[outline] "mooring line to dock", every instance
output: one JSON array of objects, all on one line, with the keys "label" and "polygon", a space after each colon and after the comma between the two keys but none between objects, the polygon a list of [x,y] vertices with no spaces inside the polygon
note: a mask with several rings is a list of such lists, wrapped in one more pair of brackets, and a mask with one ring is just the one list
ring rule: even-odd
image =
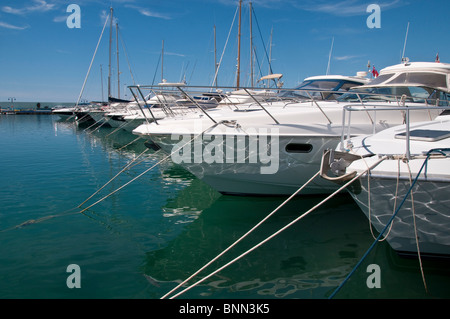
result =
[{"label": "mooring line to dock", "polygon": [[[153,165],[149,168],[123,185],[94,203],[80,211],[80,213],[84,213],[87,210],[101,202],[117,192],[122,189],[148,172],[160,164],[172,157],[172,155],[179,151],[188,144],[192,142],[200,136],[202,136],[205,132],[218,125],[224,123],[220,122],[214,124],[195,136],[178,148]],[[161,150],[161,148],[154,153],[155,154]]]},{"label": "mooring line to dock", "polygon": [[198,270],[188,278],[186,279],[177,286],[160,298],[164,299],[179,288],[185,284],[194,277],[206,268],[211,264],[222,256],[241,241],[245,238],[268,219],[272,216],[288,202],[293,198],[300,192],[311,182],[320,174],[320,171],[313,175],[310,180],[303,185],[296,191],[287,199],[274,210],[259,222],[251,229],[223,251]]},{"label": "mooring line to dock", "polygon": [[96,131],[100,129],[103,125],[107,124],[109,120],[109,119],[110,118],[106,119],[97,127],[93,130],[89,132],[86,133],[88,134],[92,134]]},{"label": "mooring line to dock", "polygon": [[135,158],[131,161],[120,171],[111,179],[95,192],[79,205],[77,207],[79,208],[90,199],[98,193],[105,187],[115,179],[122,173],[126,170],[138,159],[150,149],[147,148],[142,152]]},{"label": "mooring line to dock", "polygon": [[350,278],[359,267],[378,242],[381,238],[400,210],[416,183],[423,169],[427,163],[433,151],[434,152],[442,152],[449,149],[433,149],[427,152],[426,157],[418,173],[405,195],[399,206],[389,220],[378,236],[371,245],[363,256],[344,280],[335,290],[329,297],[328,299],[332,299],[340,290],[344,285]]},{"label": "mooring line to dock", "polygon": [[138,137],[132,141],[125,145],[119,148],[118,151],[120,151],[128,146],[141,139],[142,137],[140,136]]},{"label": "mooring line to dock", "polygon": [[83,130],[84,131],[86,132],[87,131],[92,127],[93,127],[99,123],[96,121],[95,122]]},{"label": "mooring line to dock", "polygon": [[[107,135],[105,136],[108,137],[113,134],[115,133],[130,123],[126,121],[123,123],[110,133]],[[139,115],[137,114],[133,119],[133,120],[137,118]]]},{"label": "mooring line to dock", "polygon": [[[191,289],[212,276],[224,269],[262,245],[293,225],[294,224],[305,217],[325,203],[336,195],[352,183],[361,176],[369,170],[366,170],[356,175],[342,186],[334,192],[313,207],[309,210],[298,217],[280,229],[240,255],[221,267],[217,269],[205,277],[204,277],[185,289],[169,298],[169,299],[173,299]],[[371,167],[373,167],[377,165],[386,158],[384,156]]]},{"label": "mooring line to dock", "polygon": [[0,230],[0,233],[13,230],[15,229],[19,229],[30,225],[39,223],[47,220],[50,219],[62,216],[66,216],[72,214],[77,214],[80,212],[76,211],[72,211],[76,209],[77,208],[73,208],[65,212],[58,214],[45,216],[37,219],[30,219],[23,222],[19,224],[6,229]]}]

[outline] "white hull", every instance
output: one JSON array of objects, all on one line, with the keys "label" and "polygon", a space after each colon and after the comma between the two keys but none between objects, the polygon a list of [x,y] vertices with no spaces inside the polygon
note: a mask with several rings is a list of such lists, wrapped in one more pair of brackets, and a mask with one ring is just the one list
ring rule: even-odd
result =
[{"label": "white hull", "polygon": [[[371,136],[352,139],[352,154],[363,156],[370,154],[376,154],[369,157],[355,160],[346,168],[346,172],[364,173],[358,182],[349,189],[350,193],[376,230],[376,235],[383,231],[383,235],[393,249],[400,253],[415,254],[419,251],[421,255],[442,256],[450,256],[450,157],[442,155],[450,151],[450,116],[443,116],[433,121],[410,124],[410,140],[408,149],[404,134],[406,129],[404,125],[392,128]],[[424,166],[426,155],[429,151],[437,149],[442,151],[434,151]],[[370,170],[369,178],[364,172],[380,160],[382,161]],[[396,211],[392,224],[386,227]],[[410,153],[409,159],[407,159],[407,149]],[[411,188],[412,183],[417,179],[416,184]],[[412,193],[407,195],[410,188]],[[403,205],[399,207],[404,199]]]},{"label": "white hull", "polygon": [[[290,195],[304,184],[320,169],[321,159],[324,150],[328,148],[334,149],[340,141],[342,129],[342,107],[330,102],[322,104],[327,114],[335,124],[328,124],[322,113],[315,107],[307,103],[301,107],[270,107],[270,112],[281,124],[276,124],[261,110],[252,112],[250,117],[247,112],[235,112],[223,109],[217,109],[209,114],[218,121],[235,119],[238,126],[233,127],[221,124],[215,125],[205,116],[181,120],[163,119],[159,125],[154,124],[143,124],[132,132],[150,139],[162,148],[166,153],[171,154],[177,147],[181,146],[180,137],[186,142],[202,133],[204,144],[201,149],[195,149],[195,142],[188,151],[192,153],[183,161],[178,161],[181,165],[199,178],[203,180],[222,193],[256,195]],[[259,170],[267,164],[251,163],[247,160],[239,163],[227,161],[225,153],[222,160],[206,161],[202,159],[198,161],[194,161],[195,154],[206,152],[203,147],[220,136],[222,141],[226,141],[227,137],[236,139],[240,136],[248,136],[245,144],[248,148],[248,137],[257,138],[264,129],[272,137],[278,139],[279,144],[276,150],[278,157],[278,169],[274,172],[263,174]],[[352,117],[352,131],[356,134],[370,134],[373,130],[373,126],[366,114],[361,112]],[[319,179],[304,189],[303,194],[325,194],[334,191],[337,187],[333,183]],[[404,117],[399,111],[396,117],[390,111],[388,117],[383,117],[384,113],[380,111],[377,116],[383,124],[377,126],[379,130],[402,123]],[[286,150],[287,144],[302,147],[311,147],[311,150],[290,151]],[[414,114],[417,119],[429,118],[429,111]],[[236,150],[241,148],[234,145],[230,146]]]},{"label": "white hull", "polygon": [[[392,228],[388,227],[384,233],[390,246],[395,250],[401,253],[418,254],[415,229],[417,229],[417,236],[419,243],[419,250],[422,254],[433,255],[450,255],[450,177],[442,175],[442,177],[423,179],[418,181],[412,191],[413,197],[407,196],[404,203],[393,220]],[[367,176],[361,179],[361,191],[353,189],[351,194],[379,235],[391,218],[410,187],[408,173],[404,172],[398,188],[398,194],[396,198],[397,180],[395,176],[379,176],[377,171],[373,171],[368,185]],[[407,169],[406,164],[401,162],[404,171]],[[370,210],[368,203],[369,193],[370,191]],[[416,176],[413,172],[412,179]],[[393,164],[397,165],[397,160]]]}]

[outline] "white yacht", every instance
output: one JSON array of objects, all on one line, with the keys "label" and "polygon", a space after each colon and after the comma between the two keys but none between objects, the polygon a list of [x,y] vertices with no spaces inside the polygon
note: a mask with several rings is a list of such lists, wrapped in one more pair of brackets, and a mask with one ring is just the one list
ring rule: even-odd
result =
[{"label": "white yacht", "polygon": [[[220,192],[227,194],[266,195],[284,195],[293,193],[319,171],[323,150],[334,149],[340,141],[345,120],[344,106],[353,104],[382,107],[407,106],[419,105],[424,106],[434,105],[447,96],[443,93],[448,91],[449,64],[419,62],[400,64],[380,70],[380,76],[369,83],[352,89],[336,100],[315,99],[310,91],[282,90],[307,94],[310,99],[278,95],[272,101],[241,104],[236,108],[221,107],[179,118],[166,118],[160,121],[144,124],[136,128],[133,133],[145,137],[169,154],[174,162],[181,165]],[[405,115],[403,111],[390,112],[381,110],[374,113],[366,112],[359,112],[352,114],[351,131],[353,135],[368,134],[404,123]],[[302,194],[318,194],[329,193],[337,188],[335,183],[322,179],[318,179],[309,184]],[[411,114],[411,122],[431,120],[437,117],[443,110],[431,109],[417,111]],[[321,91],[322,97],[338,91]]]},{"label": "white yacht", "polygon": [[[352,138],[339,145],[333,154],[330,166],[336,179],[340,176],[361,176],[348,189],[351,195],[369,220],[373,235],[387,240],[391,247],[400,254],[430,256],[435,257],[450,256],[450,179],[450,115],[443,115],[431,121],[412,123],[390,128],[373,135]],[[323,158],[326,164],[329,157],[327,153]],[[405,110],[411,113],[415,110]]]}]

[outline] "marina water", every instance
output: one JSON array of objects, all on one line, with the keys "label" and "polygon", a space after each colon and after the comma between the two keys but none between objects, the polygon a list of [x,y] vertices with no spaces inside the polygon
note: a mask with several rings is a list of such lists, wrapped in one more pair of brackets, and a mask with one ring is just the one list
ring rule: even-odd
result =
[{"label": "marina water", "polygon": [[[156,299],[160,298],[237,240],[286,199],[282,197],[249,197],[223,196],[168,159],[125,187],[83,212],[77,206],[99,189],[146,149],[142,141],[126,131],[116,131],[105,126],[98,129],[79,126],[51,115],[1,115],[0,120],[0,243],[0,298],[91,298]],[[373,242],[367,219],[347,194],[343,192],[270,241],[184,294],[178,298],[245,299],[327,299],[352,270]],[[384,242],[379,242],[335,297],[344,299],[391,298],[450,298],[450,263],[446,261],[423,260],[423,268],[428,291],[424,288],[418,260],[401,258]],[[197,277],[205,276],[263,240],[324,199],[320,196],[300,197],[292,200],[254,232]],[[149,150],[128,170],[117,177],[82,207],[87,207],[114,191],[163,159],[165,154]],[[80,288],[69,288],[67,266],[78,264]],[[379,288],[370,288],[367,280],[373,274],[367,271],[369,265],[379,265]]]}]

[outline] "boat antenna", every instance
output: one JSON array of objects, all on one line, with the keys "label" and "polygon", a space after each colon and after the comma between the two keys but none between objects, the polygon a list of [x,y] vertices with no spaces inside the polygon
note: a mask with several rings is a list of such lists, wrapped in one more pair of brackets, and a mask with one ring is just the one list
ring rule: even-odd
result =
[{"label": "boat antenna", "polygon": [[409,30],[410,22],[408,22],[407,27],[405,38],[403,50],[402,54],[402,58],[401,61],[403,62],[405,59],[405,54],[407,39]]},{"label": "boat antenna", "polygon": [[327,68],[326,75],[329,75],[330,68],[331,58],[334,42],[334,36],[332,39],[332,42],[329,54],[328,64]]}]

